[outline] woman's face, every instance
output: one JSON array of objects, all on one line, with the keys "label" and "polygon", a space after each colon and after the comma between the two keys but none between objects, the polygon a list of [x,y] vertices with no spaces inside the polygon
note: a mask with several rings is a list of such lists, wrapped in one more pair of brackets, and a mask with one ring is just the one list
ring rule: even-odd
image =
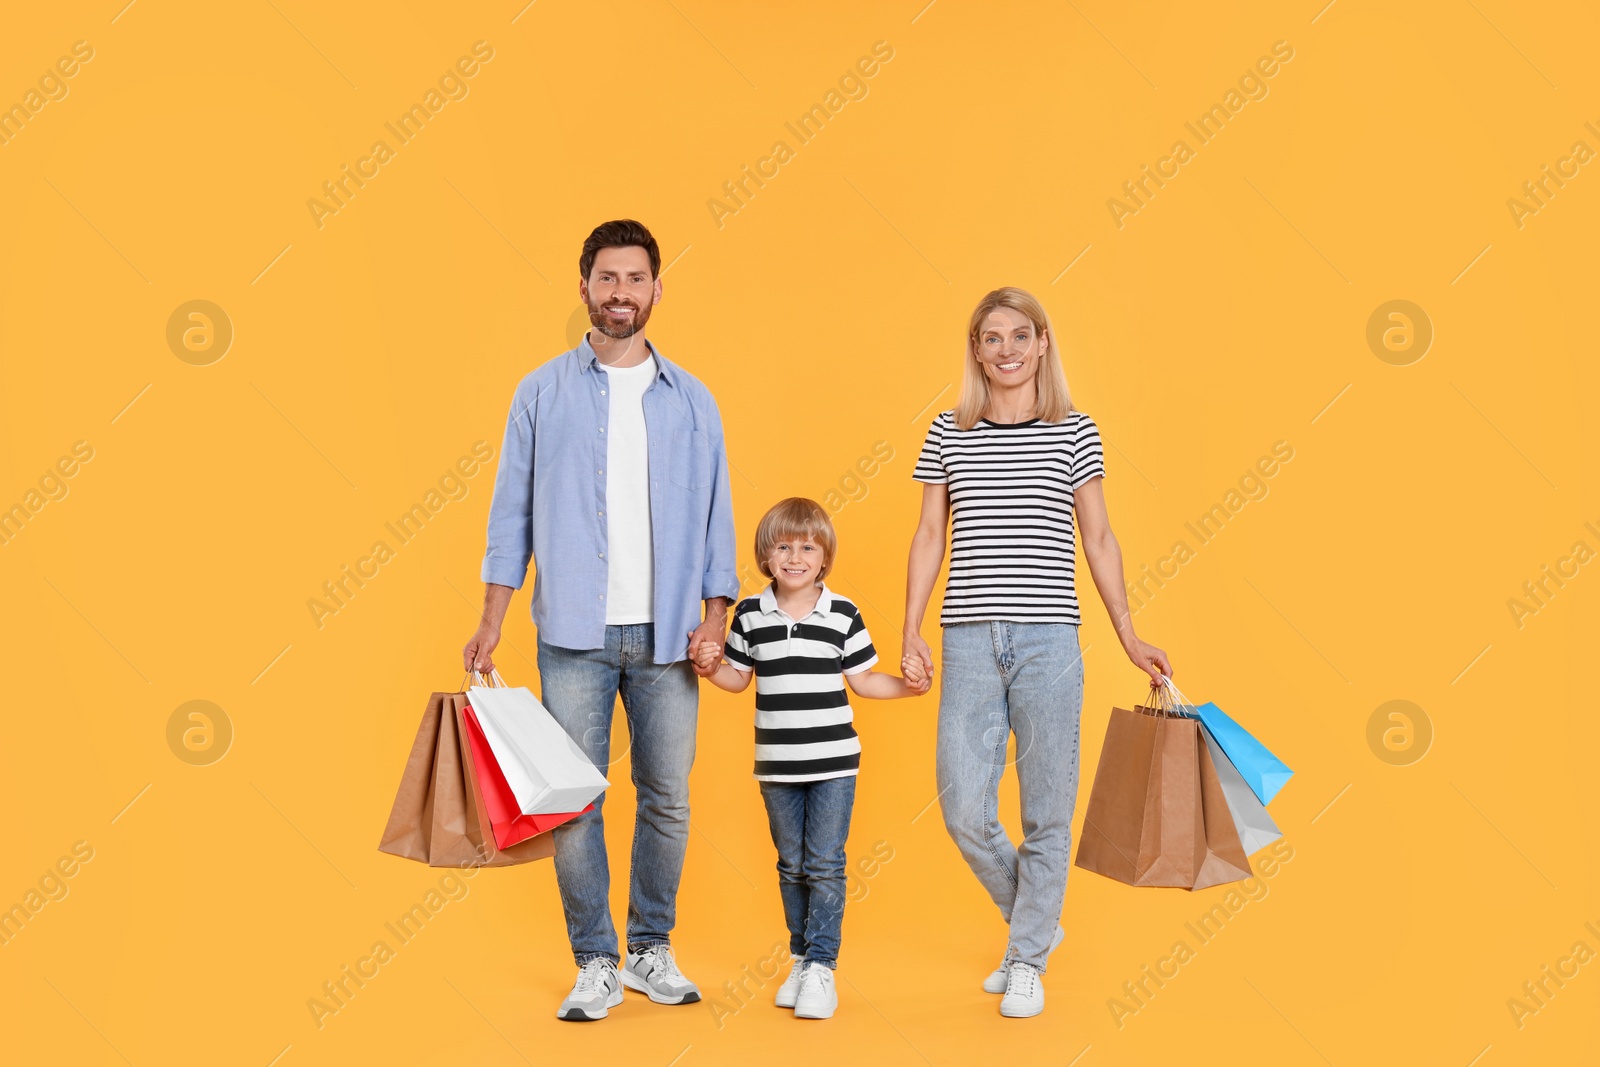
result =
[{"label": "woman's face", "polygon": [[1048,336],[1039,334],[1028,317],[1015,309],[1001,307],[991,310],[980,325],[976,341],[976,356],[991,385],[1014,386],[1032,382],[1049,343]]}]

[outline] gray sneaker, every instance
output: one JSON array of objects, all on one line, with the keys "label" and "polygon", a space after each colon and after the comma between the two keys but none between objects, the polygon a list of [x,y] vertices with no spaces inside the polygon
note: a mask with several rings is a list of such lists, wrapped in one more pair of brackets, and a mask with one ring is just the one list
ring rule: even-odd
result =
[{"label": "gray sneaker", "polygon": [[646,994],[653,1003],[673,1005],[699,1002],[701,998],[698,988],[679,971],[669,945],[659,944],[648,947],[641,953],[628,952],[620,977],[622,984],[628,988]]},{"label": "gray sneaker", "polygon": [[[985,992],[993,994],[1004,994],[1007,990],[1007,962],[1003,960],[1001,966],[994,971],[985,980],[982,987]],[[1065,933],[1064,929],[1058,925],[1050,947],[1050,953],[1054,952],[1064,939]]]},{"label": "gray sneaker", "polygon": [[557,1010],[558,1019],[569,1021],[592,1021],[605,1018],[609,1008],[621,1005],[623,998],[622,984],[615,964],[607,958],[599,957],[581,967],[573,989]]}]

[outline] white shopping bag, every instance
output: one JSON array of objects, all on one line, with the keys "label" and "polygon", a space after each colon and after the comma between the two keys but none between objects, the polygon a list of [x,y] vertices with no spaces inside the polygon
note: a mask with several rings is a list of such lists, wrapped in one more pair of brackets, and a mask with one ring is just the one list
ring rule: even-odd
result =
[{"label": "white shopping bag", "polygon": [[508,687],[496,671],[487,679],[477,674],[479,684],[469,687],[467,696],[494,756],[523,813],[531,815],[581,811],[610,784],[570,736],[526,687]]},{"label": "white shopping bag", "polygon": [[1225,798],[1246,856],[1251,855],[1283,836],[1258,798],[1209,730],[1202,725],[1200,733],[1204,737]]}]

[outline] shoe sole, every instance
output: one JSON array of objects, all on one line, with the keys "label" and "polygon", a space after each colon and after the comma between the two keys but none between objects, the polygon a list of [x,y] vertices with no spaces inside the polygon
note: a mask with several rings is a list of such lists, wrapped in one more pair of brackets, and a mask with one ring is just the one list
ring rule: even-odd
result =
[{"label": "shoe sole", "polygon": [[796,1008],[795,1013],[795,1018],[818,1020],[831,1018],[837,1008],[831,1008],[822,1013],[812,1012],[809,1013],[803,1012]]},{"label": "shoe sole", "polygon": [[1039,1007],[1031,1011],[1023,1012],[1009,1012],[1002,1008],[1000,1013],[1003,1017],[1012,1018],[1028,1018],[1037,1016],[1042,1013],[1043,1009],[1042,1004]]},{"label": "shoe sole", "polygon": [[619,988],[615,995],[615,999],[608,999],[607,1003],[594,1014],[590,1014],[586,1009],[578,1008],[559,1010],[557,1016],[559,1020],[578,1022],[599,1021],[607,1016],[609,1008],[619,1006],[623,1000],[622,992]]},{"label": "shoe sole", "polygon": [[[1005,990],[1005,980],[1004,969],[1000,968],[993,972],[984,981],[982,988],[985,993],[996,994],[1003,994]],[[1052,941],[1048,954],[1052,954],[1064,940],[1065,933],[1064,928],[1058,925],[1057,932]],[[991,988],[992,984],[996,981],[998,975],[999,988]]]},{"label": "shoe sole", "polygon": [[654,1003],[672,1006],[699,1002],[701,998],[698,991],[693,991],[680,995],[676,998],[659,995],[644,982],[625,970],[620,973],[623,986],[634,991],[643,993]]},{"label": "shoe sole", "polygon": [[775,998],[775,1005],[780,1008],[792,1009],[796,1006],[797,998],[797,994],[791,995],[786,995],[779,993]]}]

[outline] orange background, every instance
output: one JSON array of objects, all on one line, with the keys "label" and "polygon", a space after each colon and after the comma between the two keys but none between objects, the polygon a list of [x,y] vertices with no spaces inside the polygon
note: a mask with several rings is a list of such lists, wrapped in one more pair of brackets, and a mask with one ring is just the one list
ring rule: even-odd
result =
[{"label": "orange background", "polygon": [[[93,50],[0,147],[9,236],[0,248],[0,508],[23,503],[28,521],[0,545],[5,662],[13,693],[0,798],[9,814],[0,906],[24,902],[61,856],[73,872],[0,949],[8,1051],[18,1062],[515,1064],[602,1055],[667,1066],[767,1058],[955,1064],[1025,1055],[1081,1065],[1186,1062],[1537,1064],[1575,1062],[1599,1037],[1600,966],[1588,961],[1538,1011],[1515,1018],[1507,1002],[1583,943],[1600,951],[1592,789],[1597,727],[1584,702],[1595,636],[1600,509],[1590,436],[1598,178],[1580,164],[1533,215],[1507,206],[1600,127],[1594,13],[1577,4],[1249,5],[821,4],[794,11],[692,0],[319,6],[295,0],[219,5],[110,0],[12,11],[0,44],[0,103],[20,102],[79,40]],[[1056,321],[1075,400],[1106,433],[1109,509],[1132,579],[1186,539],[1194,553],[1136,616],[1140,634],[1171,653],[1180,686],[1253,728],[1299,772],[1271,808],[1294,853],[1161,990],[1120,1021],[1109,1003],[1228,893],[1135,890],[1075,869],[1043,1017],[1005,1021],[977,984],[1000,957],[1005,931],[930,807],[936,699],[857,706],[866,754],[849,853],[892,857],[855,875],[834,1020],[808,1027],[756,1000],[664,1009],[633,996],[598,1028],[558,1025],[553,1012],[574,976],[550,864],[482,872],[320,1029],[306,1005],[445,876],[374,849],[428,692],[458,684],[459,648],[474,628],[492,463],[320,628],[306,606],[481,439],[496,450],[514,383],[571,343],[579,243],[599,220],[644,219],[670,262],[651,336],[716,392],[726,422],[741,547],[776,498],[840,492],[838,588],[859,599],[892,663],[919,490],[908,477],[929,419],[953,401],[964,320],[983,291],[1008,283],[1039,293]],[[770,842],[750,769],[750,700],[705,688],[677,942],[681,964],[712,998],[784,937]],[[494,56],[320,228],[307,205],[480,40]],[[1109,707],[1141,691],[1085,581],[1084,805]],[[233,327],[223,358],[193,366],[168,347],[168,318],[188,300],[212,301]],[[214,763],[185,763],[167,724],[192,699],[220,707],[233,737]],[[1185,531],[1281,440],[1295,453],[1205,546]],[[881,40],[893,53],[807,144],[785,131]],[[1186,130],[1282,40],[1294,52],[1207,144]],[[1413,301],[1433,327],[1429,349],[1368,347],[1368,318],[1393,299]],[[1425,754],[1368,743],[1368,720],[1389,700],[1412,701],[1433,733]],[[1193,156],[1119,228],[1107,203],[1182,138]],[[508,680],[537,686],[526,594],[518,594],[500,658]],[[782,139],[792,156],[732,215],[707,204]],[[619,762],[609,828],[620,917],[632,792]],[[1520,622],[1507,603],[1549,563],[1570,576]],[[67,479],[45,477],[79,441],[93,452]],[[881,441],[894,458],[859,473]]]}]

